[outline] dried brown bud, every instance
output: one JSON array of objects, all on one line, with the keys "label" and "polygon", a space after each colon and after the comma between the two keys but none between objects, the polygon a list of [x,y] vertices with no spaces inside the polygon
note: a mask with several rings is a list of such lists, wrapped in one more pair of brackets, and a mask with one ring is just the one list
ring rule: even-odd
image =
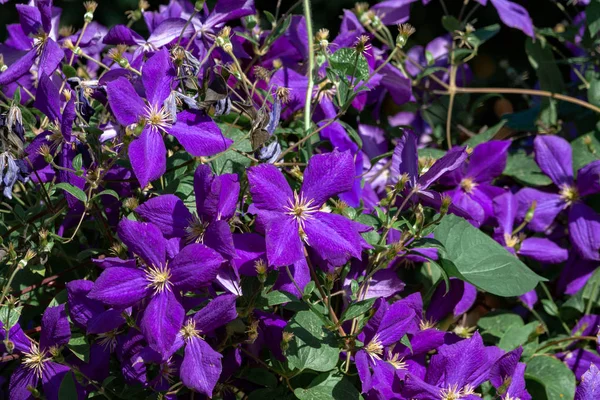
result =
[{"label": "dried brown bud", "polygon": [[285,104],[289,102],[290,90],[289,88],[283,87],[278,87],[276,90],[276,95],[281,102],[281,103]]}]

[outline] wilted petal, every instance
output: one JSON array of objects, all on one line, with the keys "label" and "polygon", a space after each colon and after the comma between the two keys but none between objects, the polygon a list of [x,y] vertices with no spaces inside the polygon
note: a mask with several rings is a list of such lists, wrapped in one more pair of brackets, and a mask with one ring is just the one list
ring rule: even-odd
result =
[{"label": "wilted petal", "polygon": [[228,323],[236,319],[237,318],[236,303],[237,296],[228,294],[218,296],[214,299],[194,315],[193,318],[196,324],[196,329],[202,332],[202,334],[207,334]]},{"label": "wilted petal", "polygon": [[353,157],[349,151],[340,152],[334,150],[334,152],[325,154],[316,155],[311,158],[305,171],[302,185],[301,194],[306,201],[314,200],[311,206],[319,207],[323,204],[330,198],[340,193],[350,190],[353,186],[355,174],[355,170]]},{"label": "wilted petal", "polygon": [[118,79],[108,82],[106,86],[108,100],[114,115],[120,124],[126,126],[136,123],[145,112],[145,104],[142,98],[137,93],[128,79],[121,77]]},{"label": "wilted petal", "polygon": [[206,396],[211,397],[215,386],[220,376],[222,369],[221,361],[222,355],[214,350],[202,339],[193,337],[189,339],[185,348],[183,361],[180,370],[180,377],[184,385]]},{"label": "wilted petal", "polygon": [[202,244],[191,244],[182,249],[169,266],[172,274],[171,281],[177,289],[183,291],[190,290],[209,285],[215,279],[218,269],[225,260],[214,250],[209,248]]},{"label": "wilted petal", "polygon": [[160,108],[165,100],[169,95],[171,91],[171,85],[176,75],[174,70],[170,62],[169,54],[166,48],[163,48],[147,60],[142,69],[142,81],[146,92],[146,96],[149,103]]},{"label": "wilted petal", "polygon": [[161,292],[153,295],[144,312],[141,323],[141,329],[143,334],[151,348],[162,354],[166,354],[172,346],[184,320],[185,312],[182,306],[173,293],[169,290],[164,290]]},{"label": "wilted petal", "polygon": [[59,347],[66,345],[68,343],[71,336],[70,327],[65,308],[65,304],[60,304],[62,305],[47,308],[42,317],[40,340],[40,349],[44,350],[54,346]]},{"label": "wilted petal", "polygon": [[600,215],[590,207],[583,203],[578,202],[573,205],[569,212],[569,235],[575,248],[584,259],[591,260],[600,260]]},{"label": "wilted petal", "polygon": [[518,251],[518,254],[534,259],[543,263],[557,264],[566,261],[568,257],[568,251],[562,248],[549,239],[533,237],[524,240],[521,244],[521,246]]},{"label": "wilted petal", "polygon": [[135,212],[146,220],[157,226],[165,237],[184,237],[186,234],[186,229],[192,219],[192,215],[181,199],[174,195],[168,194],[152,198],[136,208]]},{"label": "wilted petal", "polygon": [[181,112],[177,116],[177,122],[167,132],[177,138],[186,151],[192,155],[197,157],[204,156],[211,156],[217,154],[226,150],[233,142],[232,140],[223,136],[220,129],[216,123],[208,116],[199,111],[191,110]]},{"label": "wilted petal", "polygon": [[162,176],[166,170],[166,148],[162,137],[160,133],[150,128],[145,128],[139,138],[131,142],[128,152],[132,167],[141,187],[147,186],[149,182]]},{"label": "wilted petal", "polygon": [[166,251],[166,242],[160,231],[154,224],[134,221],[125,218],[119,223],[118,232],[120,239],[128,246],[129,251],[139,256],[145,261],[147,265],[157,267],[161,266],[165,263]]},{"label": "wilted petal", "polygon": [[290,206],[290,202],[294,196],[288,183],[283,175],[277,168],[272,165],[263,164],[255,167],[250,167],[247,171],[248,178],[250,185],[250,190],[254,204],[258,208],[263,210],[286,211],[285,208]]},{"label": "wilted petal", "polygon": [[150,293],[144,272],[138,269],[118,267],[105,269],[95,282],[94,286],[88,295],[89,298],[98,300],[108,305],[119,308],[125,308],[133,305],[145,297]]},{"label": "wilted petal", "polygon": [[553,182],[559,187],[565,184],[571,185],[573,181],[572,152],[570,144],[564,139],[557,136],[547,135],[537,135],[534,141],[535,161],[543,172],[550,177]]}]

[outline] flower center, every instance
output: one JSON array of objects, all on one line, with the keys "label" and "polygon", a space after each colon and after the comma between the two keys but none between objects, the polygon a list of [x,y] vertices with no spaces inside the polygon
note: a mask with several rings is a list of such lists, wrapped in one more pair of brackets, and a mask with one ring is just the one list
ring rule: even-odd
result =
[{"label": "flower center", "polygon": [[371,340],[367,346],[365,346],[365,350],[369,355],[372,359],[381,359],[381,355],[383,354],[383,346],[378,334],[376,334]]},{"label": "flower center", "polygon": [[98,343],[106,349],[108,349],[112,352],[116,348],[117,342],[117,337],[121,332],[116,329],[100,334],[99,335],[99,339]]},{"label": "flower center", "polygon": [[465,385],[465,387],[460,390],[457,384],[452,384],[454,385],[449,385],[446,389],[442,389],[440,393],[440,400],[459,400],[466,396],[473,395],[480,397],[480,395],[474,392],[474,388],[469,385]]},{"label": "flower center", "polygon": [[474,331],[475,331],[476,327],[470,327],[462,325],[457,325],[454,329],[453,331],[459,336],[463,338],[468,338],[472,337]]},{"label": "flower center", "polygon": [[401,358],[398,353],[396,353],[392,355],[392,351],[388,351],[388,357],[387,362],[391,364],[395,369],[407,369],[407,363],[403,361],[403,360],[402,356]]},{"label": "flower center", "polygon": [[190,219],[188,227],[186,227],[186,240],[190,243],[192,242],[199,243],[203,242],[203,238],[209,223],[205,223],[196,215],[195,214],[191,220]]},{"label": "flower center", "polygon": [[564,184],[560,189],[559,193],[561,197],[566,204],[570,206],[571,205],[576,202],[579,198],[579,194],[577,188],[573,186],[568,185]]},{"label": "flower center", "polygon": [[419,329],[421,330],[425,330],[433,328],[436,324],[436,322],[432,319],[430,320],[424,319],[420,321],[419,325]]},{"label": "flower center", "polygon": [[145,121],[146,125],[157,131],[165,131],[171,127],[173,122],[172,118],[168,110],[164,106],[159,109],[157,105],[148,105],[145,110],[146,112],[146,116]]},{"label": "flower center", "polygon": [[200,338],[200,331],[196,329],[196,325],[195,321],[191,318],[190,318],[180,331],[184,339],[184,340],[188,340],[191,338]]},{"label": "flower center", "polygon": [[293,201],[292,199],[288,199],[289,206],[283,207],[287,210],[286,214],[294,217],[299,224],[302,229],[304,228],[304,223],[307,219],[312,218],[312,215],[318,211],[320,207],[313,206],[314,200],[312,199],[306,199],[302,194],[298,195],[295,191]]},{"label": "flower center", "polygon": [[149,267],[146,271],[146,280],[150,283],[146,286],[154,289],[154,294],[162,293],[165,289],[166,290],[170,291],[172,285],[170,281],[171,275],[170,270],[167,265],[157,267],[155,266]]},{"label": "flower center", "polygon": [[33,370],[41,379],[45,368],[45,363],[51,359],[47,355],[46,351],[40,351],[38,344],[32,344],[29,353],[23,353],[23,359],[22,363],[28,368]]},{"label": "flower center", "polygon": [[33,36],[33,47],[35,48],[36,52],[39,55],[41,53],[42,49],[48,38],[48,36],[45,32],[41,32]]},{"label": "flower center", "polygon": [[461,187],[465,192],[470,194],[477,185],[478,184],[473,181],[473,178],[465,178],[461,180],[460,185]]}]

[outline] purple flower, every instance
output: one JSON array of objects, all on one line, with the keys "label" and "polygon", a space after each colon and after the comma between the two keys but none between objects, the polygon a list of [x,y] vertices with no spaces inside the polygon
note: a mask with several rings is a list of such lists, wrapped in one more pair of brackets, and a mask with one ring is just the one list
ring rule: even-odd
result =
[{"label": "purple flower", "polygon": [[495,361],[500,357],[502,350],[495,347],[485,347],[477,331],[472,338],[463,340],[451,345],[441,345],[437,354],[433,356],[424,380],[412,374],[407,374],[403,391],[403,395],[412,399],[435,400],[450,398],[475,400],[480,397],[473,392],[480,384],[486,380]]},{"label": "purple flower", "polygon": [[551,179],[558,189],[559,193],[550,193],[530,188],[522,189],[517,195],[519,206],[519,214],[524,216],[534,201],[536,205],[533,218],[528,226],[535,231],[541,232],[548,229],[558,214],[564,209],[568,209],[568,228],[571,241],[577,252],[582,258],[590,260],[600,260],[600,216],[581,200],[586,196],[600,192],[600,161],[595,161],[582,168],[578,171],[576,183],[573,176],[572,151],[570,144],[564,139],[554,136],[537,136],[534,141],[535,159],[541,170]]},{"label": "purple flower", "polygon": [[[417,138],[411,130],[405,130],[404,134],[400,139],[394,151],[391,169],[393,178],[399,179],[401,175],[406,174],[408,180],[406,184],[405,195],[416,195],[420,200],[424,204],[439,210],[442,204],[442,195],[428,188],[447,174],[462,166],[468,155],[465,148],[454,148],[447,153],[420,174],[419,169],[417,146]],[[470,217],[468,213],[460,208],[451,204],[449,210],[450,212],[466,218]]]},{"label": "purple flower", "polygon": [[[496,9],[502,22],[506,25],[520,30],[534,39],[535,35],[533,23],[526,9],[522,6],[516,3],[506,0],[490,0],[492,4]],[[476,0],[483,5],[487,5],[487,0]]]},{"label": "purple flower", "polygon": [[185,247],[171,259],[167,258],[168,242],[154,224],[136,222],[125,219],[119,224],[119,236],[133,254],[140,258],[140,266],[133,259],[125,265],[116,265],[107,267],[96,281],[87,297],[98,300],[109,306],[121,309],[135,305],[144,299],[148,299],[141,320],[141,329],[150,347],[159,353],[165,354],[172,345],[186,314],[181,303],[180,293],[210,285],[224,260],[218,253],[201,244],[192,244]]},{"label": "purple flower", "polygon": [[523,233],[515,232],[514,227],[514,222],[516,219],[518,207],[517,199],[511,192],[507,192],[494,199],[494,210],[498,223],[494,236],[496,241],[503,245],[506,249],[514,254],[525,256],[543,263],[560,263],[566,261],[568,257],[568,251],[560,247],[550,239],[537,237],[527,238]]},{"label": "purple flower", "polygon": [[600,371],[595,364],[591,364],[589,370],[582,375],[581,381],[577,389],[575,396],[575,400],[593,400],[597,399],[600,395]]},{"label": "purple flower", "polygon": [[443,320],[447,315],[452,314],[455,318],[467,312],[474,305],[477,295],[477,290],[473,285],[456,278],[450,278],[450,287],[448,291],[445,283],[438,285],[431,299],[427,312],[427,320],[434,322]]},{"label": "purple flower", "polygon": [[138,95],[130,81],[123,77],[107,83],[107,93],[110,106],[118,122],[125,126],[140,124],[143,129],[140,135],[129,144],[129,156],[134,172],[143,188],[151,181],[158,178],[166,171],[166,150],[162,135],[164,133],[174,136],[192,156],[210,156],[226,150],[232,141],[223,136],[218,126],[208,116],[197,110],[182,111],[175,116],[171,115],[165,103],[170,94],[175,72],[170,62],[168,51],[164,48],[152,56],[144,65],[142,72],[142,82],[146,92],[147,103]]},{"label": "purple flower", "polygon": [[32,398],[28,387],[36,388],[41,380],[45,395],[49,400],[58,399],[59,390],[64,375],[69,371],[69,367],[52,361],[54,357],[60,355],[60,349],[68,343],[71,336],[69,324],[64,304],[59,306],[47,308],[42,318],[40,339],[39,344],[27,339],[28,343],[26,347],[24,343],[15,341],[15,348],[22,354],[21,364],[12,374],[9,387],[10,399],[19,400]]},{"label": "purple flower", "polygon": [[524,375],[526,367],[526,363],[520,363],[519,360],[523,351],[522,346],[505,354],[496,361],[492,367],[490,373],[490,381],[495,388],[505,390],[501,394],[503,399],[513,399],[530,400],[531,398],[525,387],[525,382]]},{"label": "purple flower", "polygon": [[476,146],[469,158],[469,162],[448,175],[444,182],[456,188],[446,193],[452,198],[453,204],[468,212],[471,216],[471,220],[478,226],[494,215],[492,200],[497,196],[503,193],[502,189],[492,185],[493,180],[502,174],[506,164],[507,151],[510,146],[510,141],[490,141]]},{"label": "purple flower", "polygon": [[250,184],[250,190],[260,222],[265,228],[267,256],[270,266],[286,266],[304,259],[303,242],[309,246],[324,260],[334,265],[342,265],[352,257],[359,258],[363,248],[371,248],[359,234],[368,230],[365,226],[350,220],[340,215],[324,212],[323,207],[328,199],[340,193],[348,191],[352,187],[355,175],[354,162],[349,152],[335,152],[313,156],[305,170],[301,191],[294,193],[280,171],[272,165],[262,165],[248,169],[248,177]]}]

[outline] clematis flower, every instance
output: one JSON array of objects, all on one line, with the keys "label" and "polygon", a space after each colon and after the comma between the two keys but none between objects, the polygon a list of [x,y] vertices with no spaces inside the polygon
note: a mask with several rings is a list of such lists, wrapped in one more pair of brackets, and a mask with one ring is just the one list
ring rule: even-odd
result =
[{"label": "clematis flower", "polygon": [[56,362],[52,359],[60,355],[61,350],[69,341],[71,334],[64,304],[59,306],[47,308],[42,317],[40,339],[38,344],[27,337],[27,344],[23,341],[14,341],[15,347],[21,354],[21,364],[12,374],[9,387],[10,398],[16,400],[23,400],[32,398],[32,394],[28,388],[36,388],[41,380],[46,398],[51,400],[59,398],[59,390],[63,377],[70,371],[69,367]]},{"label": "clematis flower", "polygon": [[[530,37],[534,38],[535,36],[534,28],[532,20],[529,14],[525,8],[519,4],[506,0],[490,0],[492,5],[495,7],[502,22],[506,25],[520,30]],[[483,5],[487,5],[488,0],[475,0]]]},{"label": "clematis flower", "polygon": [[144,65],[142,72],[142,80],[146,93],[147,103],[138,95],[130,81],[123,77],[107,83],[107,93],[110,106],[118,122],[125,126],[140,124],[143,130],[140,135],[129,144],[129,156],[134,172],[142,187],[146,186],[149,182],[160,177],[166,171],[166,148],[162,137],[163,133],[173,135],[192,156],[210,156],[226,150],[232,141],[223,136],[218,126],[208,116],[197,110],[182,111],[176,115],[177,122],[173,124],[173,119],[164,103],[170,95],[175,72],[170,62],[168,51],[164,48],[152,56]]},{"label": "clematis flower", "polygon": [[180,292],[198,289],[203,286],[208,286],[215,279],[217,272],[224,260],[218,253],[201,244],[192,244],[185,247],[170,260],[167,256],[168,244],[157,227],[152,224],[132,221],[125,219],[119,224],[118,232],[121,239],[127,246],[131,252],[140,258],[139,266],[134,260],[128,260],[126,266],[116,263],[106,268],[96,281],[88,296],[114,308],[124,308],[132,306],[144,299],[149,300],[145,305],[141,322],[141,330],[151,348],[161,354],[165,354],[172,345],[185,316],[185,311],[181,303]]},{"label": "clematis flower", "polygon": [[333,152],[328,154],[316,155],[311,158],[305,171],[301,191],[294,193],[280,171],[274,166],[265,164],[248,169],[250,189],[259,220],[265,229],[267,258],[271,266],[286,266],[304,259],[303,242],[313,249],[322,259],[334,265],[342,265],[352,257],[359,258],[363,248],[371,248],[360,234],[370,228],[339,215],[326,212],[322,209],[328,199],[340,193],[350,190],[353,184],[355,173],[354,162],[349,152]]},{"label": "clematis flower", "polygon": [[597,399],[600,395],[600,371],[595,364],[591,364],[589,369],[583,375],[580,383],[577,389],[575,396],[575,400],[593,400]]},{"label": "clematis flower", "polygon": [[518,208],[517,198],[509,191],[494,199],[494,210],[499,226],[495,229],[494,238],[508,250],[514,254],[528,257],[543,263],[548,263],[552,264],[566,261],[568,257],[568,251],[560,247],[550,239],[537,237],[532,237],[528,238],[522,233],[514,231],[514,222],[516,219]]},{"label": "clematis flower", "polygon": [[184,357],[180,367],[180,378],[185,386],[207,396],[212,398],[213,391],[222,371],[221,359],[222,355],[214,350],[201,335],[210,334],[218,328],[236,319],[237,315],[235,306],[236,295],[219,295],[198,312],[186,320],[178,334],[174,344],[169,352],[173,353],[184,346]]},{"label": "clematis flower", "polygon": [[525,387],[525,380],[524,375],[527,364],[519,362],[523,351],[522,346],[505,354],[496,361],[492,367],[490,373],[490,381],[495,388],[499,390],[499,394],[506,400],[514,399],[531,400],[531,397]]},{"label": "clematis flower", "polygon": [[362,384],[362,392],[366,393],[372,388],[372,377],[371,370],[375,370],[382,367],[378,364],[388,361],[396,369],[400,368],[402,361],[398,356],[394,356],[390,351],[385,360],[383,359],[386,348],[395,345],[408,331],[412,324],[415,317],[415,312],[400,301],[390,305],[384,299],[379,299],[377,311],[365,326],[362,332],[358,335],[358,339],[366,345],[355,353],[355,361]]},{"label": "clematis flower", "polygon": [[507,151],[510,146],[510,141],[488,141],[475,147],[466,164],[446,176],[444,183],[456,188],[445,193],[451,197],[453,204],[468,212],[471,216],[470,220],[477,226],[481,225],[494,215],[492,200],[504,192],[503,189],[492,185],[493,180],[502,174],[506,165]]},{"label": "clematis flower", "polygon": [[495,347],[485,347],[480,335],[477,331],[472,338],[463,340],[453,344],[440,346],[437,354],[432,357],[425,378],[421,379],[413,374],[407,374],[403,391],[404,396],[412,399],[427,400],[448,400],[452,399],[473,400],[481,398],[475,392],[475,388],[488,379],[489,372],[495,362],[502,354],[502,350]]},{"label": "clematis flower", "polygon": [[583,259],[600,261],[600,216],[582,201],[585,196],[600,192],[600,161],[595,161],[580,169],[577,175],[577,181],[573,178],[572,151],[570,144],[564,139],[554,136],[537,136],[534,141],[535,159],[540,168],[552,181],[558,189],[558,193],[550,193],[531,188],[525,188],[518,192],[519,214],[524,216],[534,201],[536,205],[533,218],[528,225],[532,230],[540,232],[547,230],[559,213],[564,209],[568,209],[568,224],[569,236],[576,251]]},{"label": "clematis flower", "polygon": [[447,290],[445,282],[438,285],[431,299],[427,312],[427,320],[434,322],[443,320],[447,315],[452,314],[455,318],[469,311],[475,302],[477,295],[477,289],[473,285],[456,278],[449,278],[450,288]]},{"label": "clematis flower", "polygon": [[[419,166],[417,148],[417,138],[411,130],[405,130],[404,134],[399,140],[394,152],[392,159],[391,174],[393,178],[397,179],[405,173],[408,178],[404,195],[409,196],[416,195],[420,200],[424,204],[439,210],[442,204],[442,195],[428,188],[447,174],[462,166],[468,155],[465,148],[454,148],[441,158],[433,163],[427,170],[419,171]],[[449,212],[469,219],[469,213],[450,203]]]},{"label": "clematis flower", "polygon": [[50,76],[57,68],[64,56],[64,52],[56,42],[56,35],[53,29],[54,19],[52,0],[38,0],[30,5],[20,4],[16,5],[20,18],[20,26],[12,30],[13,35],[18,37],[13,37],[13,42],[19,42],[23,46],[19,46],[19,50],[26,50],[24,54],[10,65],[5,71],[0,73],[0,86],[14,82],[28,73],[32,70],[37,59],[38,76],[46,75]]}]

